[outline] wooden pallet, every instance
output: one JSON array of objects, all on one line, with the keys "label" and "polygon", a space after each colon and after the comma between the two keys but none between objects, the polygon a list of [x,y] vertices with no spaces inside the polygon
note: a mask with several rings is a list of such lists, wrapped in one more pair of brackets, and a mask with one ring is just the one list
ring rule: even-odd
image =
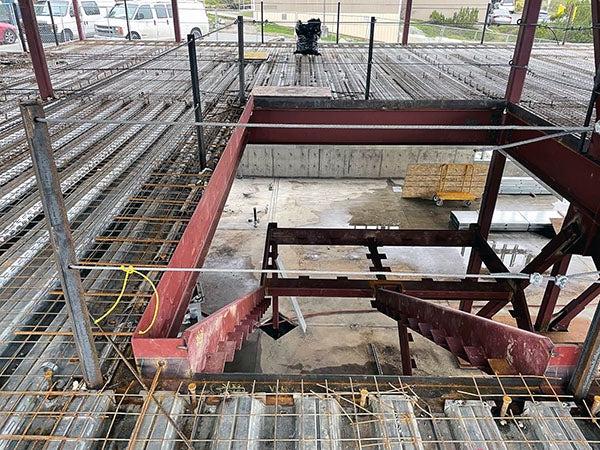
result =
[{"label": "wooden pallet", "polygon": [[[402,191],[402,198],[417,198],[432,199],[440,189],[441,181],[443,181],[443,187],[445,191],[466,192],[473,195],[476,198],[480,198],[484,190],[488,169],[488,165],[484,163],[472,164],[451,164],[429,163],[427,164],[413,164],[408,166],[407,173]],[[447,166],[447,170],[443,177],[443,166]],[[472,180],[469,167],[473,166]],[[469,177],[468,183],[465,183],[465,175]]]}]

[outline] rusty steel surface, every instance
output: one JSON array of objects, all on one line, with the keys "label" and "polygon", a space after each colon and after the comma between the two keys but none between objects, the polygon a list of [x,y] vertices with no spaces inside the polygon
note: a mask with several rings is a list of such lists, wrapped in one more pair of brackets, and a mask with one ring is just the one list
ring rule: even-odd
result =
[{"label": "rusty steel surface", "polygon": [[[246,128],[235,128],[228,142],[193,214],[169,262],[169,267],[199,267],[203,264],[219,220],[239,163],[247,137]],[[173,337],[178,332],[199,273],[189,272],[167,272],[161,279],[157,287],[160,300],[160,308],[156,322],[148,333],[146,337]],[[146,329],[151,322],[155,300],[154,296],[138,324],[136,332]],[[252,100],[250,99],[240,118],[241,124],[248,121],[252,111]]]},{"label": "rusty steel surface", "polygon": [[[421,106],[415,101],[409,108],[401,109],[391,103],[389,109],[378,107],[381,102],[376,102],[376,107],[370,107],[370,102],[356,101],[354,109],[330,108],[320,109],[316,107],[300,108],[280,106],[270,109],[266,107],[256,108],[251,122],[260,123],[335,124],[346,125],[487,125],[496,124],[498,119],[498,110],[494,108],[481,108],[478,102],[473,102],[471,108],[456,109],[428,106]],[[250,133],[249,143],[258,144],[388,144],[400,145],[409,144],[465,145],[469,144],[488,145],[492,142],[493,133],[486,130],[446,130],[443,134],[426,130],[335,129],[253,128]]]},{"label": "rusty steel surface", "polygon": [[511,103],[519,103],[522,97],[525,80],[533,46],[539,14],[541,8],[542,0],[526,0],[524,4],[523,11],[520,21],[520,26],[518,35],[514,50],[509,77],[506,89],[505,99]]},{"label": "rusty steel surface", "polygon": [[396,319],[404,319],[410,328],[449,350],[456,355],[467,360],[472,364],[484,370],[490,371],[490,360],[504,360],[515,373],[531,375],[543,375],[548,368],[555,346],[549,338],[441,305],[431,303],[418,298],[387,290],[378,290],[376,296],[376,304],[379,310]]}]

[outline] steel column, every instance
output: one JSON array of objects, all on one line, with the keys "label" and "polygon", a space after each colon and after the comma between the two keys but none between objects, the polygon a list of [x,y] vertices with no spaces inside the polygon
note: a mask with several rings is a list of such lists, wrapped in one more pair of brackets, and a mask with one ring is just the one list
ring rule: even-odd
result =
[{"label": "steel column", "polygon": [[337,5],[337,13],[336,32],[336,44],[339,44],[339,34],[340,22],[340,18],[341,2],[338,2]]},{"label": "steel column", "polygon": [[77,29],[79,37],[79,40],[85,40],[85,32],[81,22],[80,13],[79,1],[77,0],[72,0],[72,5],[74,13],[76,24]]},{"label": "steel column", "polygon": [[14,17],[15,17],[15,22],[18,29],[19,37],[23,51],[27,53],[27,48],[23,31],[23,29],[21,21],[19,18],[18,8],[17,3],[13,2],[11,4]]},{"label": "steel column", "polygon": [[492,3],[488,3],[487,5],[486,12],[484,20],[484,22],[482,30],[482,34],[480,44],[483,45],[485,40],[485,36],[490,15],[492,7]]},{"label": "steel column", "polygon": [[[494,151],[491,160],[489,167],[477,222],[479,231],[484,240],[488,238],[502,178],[506,162],[506,157],[498,151]],[[467,270],[468,274],[480,273],[482,262],[476,248],[472,248],[470,254]],[[459,304],[459,309],[466,312],[471,312],[473,304],[472,300],[466,299]]]},{"label": "steel column", "polygon": [[[46,2],[46,6],[47,5],[53,33],[55,44],[57,46],[59,46],[59,42],[57,33],[57,29],[54,18],[52,6],[50,1],[49,0]],[[63,40],[65,36],[64,30],[63,33]]]},{"label": "steel column", "polygon": [[407,45],[408,43],[409,35],[410,23],[412,8],[412,0],[404,0],[403,3],[404,12],[403,19],[402,45]]},{"label": "steel column", "polygon": [[91,325],[79,271],[68,268],[77,262],[68,219],[60,186],[60,180],[54,159],[47,124],[36,120],[45,118],[43,107],[40,101],[21,103],[20,107],[28,143],[48,229],[51,244],[59,273],[66,305],[85,382],[91,388],[99,388],[104,384],[91,330]]},{"label": "steel column", "polygon": [[245,95],[245,70],[244,41],[244,27],[243,16],[237,16],[238,54],[238,69],[239,91],[239,98],[240,104],[244,103],[246,98]]},{"label": "steel column", "polygon": [[577,398],[586,398],[593,380],[597,375],[600,365],[600,303],[597,307],[582,348],[579,357],[576,367],[569,384],[569,391]]},{"label": "steel column", "polygon": [[264,43],[264,5],[262,0],[260,3],[260,10],[261,30],[261,43],[265,44]]},{"label": "steel column", "polygon": [[371,17],[370,22],[370,29],[369,40],[368,53],[367,68],[365,90],[365,100],[369,100],[370,94],[371,77],[372,67],[373,52],[374,38],[375,24],[376,20],[375,17]]},{"label": "steel column", "polygon": [[[535,324],[535,329],[540,332],[544,332],[548,331],[550,322],[561,290],[553,281],[549,281],[546,287],[541,305],[538,311]],[[563,275],[567,272],[571,259],[571,255],[566,255],[557,263],[552,267],[551,276],[555,277],[559,275]]]},{"label": "steel column", "polygon": [[397,322],[398,327],[399,341],[399,345],[401,356],[402,374],[406,376],[412,376],[412,362],[410,354],[409,337],[408,330],[407,326],[403,323],[403,319],[399,319]]},{"label": "steel column", "polygon": [[175,42],[181,42],[181,35],[180,22],[179,15],[178,4],[177,0],[171,0],[172,9],[173,13],[173,16],[172,21],[173,19],[174,32]]},{"label": "steel column", "polygon": [[40,95],[43,101],[54,96],[53,90],[46,60],[42,42],[40,36],[32,0],[20,0],[19,6],[31,57],[34,72]]},{"label": "steel column", "polygon": [[515,46],[513,57],[511,61],[511,67],[505,95],[505,99],[511,103],[519,103],[521,99],[529,62],[534,41],[538,18],[541,7],[542,0],[525,0],[524,7],[517,39]]},{"label": "steel column", "polygon": [[[199,85],[197,60],[195,36],[192,34],[187,34],[188,44],[188,52],[191,75],[191,79],[195,118],[195,122],[200,123],[203,119],[201,97]],[[196,126],[197,141],[198,159],[200,164],[200,168],[203,169],[206,167],[206,156],[204,138],[203,128],[200,124]]]},{"label": "steel column", "polygon": [[125,10],[125,14],[127,30],[127,38],[130,42],[132,40],[130,26],[130,20],[128,12],[128,7],[127,0],[123,0],[123,2]]}]

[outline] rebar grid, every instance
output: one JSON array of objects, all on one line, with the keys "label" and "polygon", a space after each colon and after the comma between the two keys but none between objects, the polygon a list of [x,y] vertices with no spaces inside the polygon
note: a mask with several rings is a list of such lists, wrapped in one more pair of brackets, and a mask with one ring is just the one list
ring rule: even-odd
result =
[{"label": "rebar grid", "polygon": [[[0,126],[0,263],[0,434],[0,440],[39,448],[50,442],[101,442],[103,448],[126,445],[138,421],[165,419],[164,412],[125,369],[120,349],[127,352],[131,335],[151,294],[148,285],[135,278],[130,281],[120,307],[93,332],[108,384],[101,391],[88,392],[81,385],[78,363],[64,308],[64,298],[55,277],[51,251],[44,241],[45,226],[32,177],[31,165],[18,117],[9,112]],[[95,266],[117,261],[135,265],[165,267],[201,195],[207,176],[197,170],[192,127],[169,131],[128,124],[54,124],[49,126],[64,192],[81,261]],[[48,105],[48,116],[79,118],[151,118],[192,121],[186,51],[169,44],[84,43],[68,47],[79,56],[71,58],[64,47],[50,52],[51,73],[62,98]],[[173,391],[184,403],[182,412],[175,414],[178,429],[192,445],[211,442],[215,436],[206,433],[206,426],[223,422],[223,402],[248,396],[253,400],[274,402],[274,409],[261,415],[274,424],[273,435],[252,441],[284,446],[304,438],[278,434],[278,425],[307,415],[285,410],[310,399],[335,400],[350,429],[339,442],[360,448],[373,448],[391,440],[374,432],[372,424],[383,421],[359,401],[363,382],[350,379],[349,388],[339,389],[326,378],[320,386],[309,387],[302,383],[290,391],[286,382],[275,378],[267,385],[255,382],[242,390],[229,381],[220,390],[216,382],[203,382],[196,389],[195,406],[185,383]],[[416,46],[406,49],[383,45],[376,50],[372,98],[501,98],[512,49],[485,45],[480,53],[465,45],[464,51],[448,52],[446,46]],[[291,57],[291,45],[248,46],[269,53],[268,60],[247,62],[248,87],[265,84],[331,86],[335,98],[363,98],[365,47],[358,45],[323,47],[323,59]],[[559,123],[580,125],[579,115],[590,96],[584,88],[574,93],[564,80],[591,87],[593,67],[591,50],[536,48],[530,68],[531,75],[542,74],[544,78],[528,77],[525,100],[533,107],[554,98],[560,107],[543,110]],[[205,120],[235,121],[240,110],[234,106],[236,72],[235,47],[228,44],[200,44],[200,74]],[[372,396],[389,395],[410,399],[417,411],[417,424],[448,422],[436,401],[424,400],[422,390],[399,379],[382,388],[376,377],[368,388]],[[113,271],[81,271],[90,310],[95,318],[108,308],[118,294],[123,274]],[[10,79],[3,94],[6,103],[35,91],[28,64]],[[570,402],[572,398],[554,389],[546,378],[551,393],[530,390],[525,376],[521,392],[510,396],[521,400]],[[508,392],[499,376],[497,391],[483,394],[476,379],[454,396],[482,401],[496,401]],[[207,130],[212,156],[217,157],[228,137],[227,129]],[[576,413],[576,420],[598,426],[588,410]],[[508,418],[495,418],[516,424],[532,419],[515,413]],[[135,436],[136,443],[161,442],[151,436]],[[517,443],[536,443],[528,435],[521,433]],[[460,443],[455,440],[427,438],[423,442]],[[185,440],[176,432],[170,440],[183,446]],[[249,419],[251,415],[235,410],[234,419]],[[290,392],[297,395],[291,406],[283,404]],[[77,419],[100,425],[81,428]],[[169,398],[174,394],[156,391],[157,398]],[[557,66],[558,50],[566,55]],[[160,279],[160,272],[148,272],[153,279]],[[322,418],[333,424],[332,412]],[[229,437],[225,442],[250,442]]]},{"label": "rebar grid", "polygon": [[[162,390],[159,369],[148,392],[124,381],[118,386],[108,386],[98,393],[83,390],[20,392],[0,392],[0,398],[27,395],[41,399],[36,409],[27,411],[1,411],[0,418],[6,415],[22,418],[27,424],[22,434],[0,435],[0,438],[32,445],[50,442],[96,442],[107,448],[133,442],[137,445],[176,443],[183,446],[228,444],[261,445],[285,449],[288,445],[312,442],[331,445],[334,436],[312,435],[308,428],[315,424],[323,430],[339,429],[334,441],[350,448],[379,448],[388,444],[409,443],[427,445],[494,443],[532,445],[546,443],[599,445],[600,428],[586,404],[578,408],[573,407],[570,417],[582,428],[588,427],[584,441],[571,440],[541,439],[530,434],[534,421],[554,421],[556,416],[528,416],[525,412],[509,410],[503,418],[497,412],[504,396],[509,393],[514,403],[527,401],[537,404],[554,401],[564,405],[573,401],[572,397],[556,391],[551,379],[544,377],[522,377],[522,385],[514,384],[516,377],[495,377],[495,387],[487,380],[472,376],[470,384],[464,380],[458,391],[454,385],[435,378],[414,383],[409,379],[375,376],[370,380],[348,378],[343,380],[286,380],[274,376],[268,380],[253,380],[249,377],[239,383],[231,381],[223,382],[207,380],[190,383],[180,382],[173,391]],[[471,422],[490,421],[490,416],[470,416],[466,418],[445,417],[441,400],[432,396],[431,389],[445,389],[456,399],[475,399],[495,412],[492,421],[502,434],[502,440],[463,440],[444,435],[443,429],[455,426],[457,422]],[[74,434],[77,419],[99,420],[106,424],[99,435]],[[404,424],[414,420],[414,435],[389,436],[385,424]],[[381,401],[386,398],[409,402],[412,412],[400,414]],[[234,423],[240,429],[248,428],[249,436],[221,435],[226,423]],[[165,422],[171,423],[173,429],[163,437],[152,436],[152,427],[165,427]],[[328,404],[328,408],[309,409],[307,405],[314,402]],[[45,404],[61,405],[58,410],[46,410]],[[257,423],[257,433],[253,434],[249,423]],[[256,410],[244,407],[243,401],[255,405]],[[110,400],[97,408],[106,396]],[[508,378],[512,381],[510,386],[503,385]],[[295,432],[291,434],[288,425],[293,426]]]}]

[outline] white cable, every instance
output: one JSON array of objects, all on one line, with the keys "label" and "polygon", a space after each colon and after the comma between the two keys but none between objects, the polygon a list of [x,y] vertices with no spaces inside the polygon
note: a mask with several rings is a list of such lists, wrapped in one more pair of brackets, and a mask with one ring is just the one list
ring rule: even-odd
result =
[{"label": "white cable", "polygon": [[84,123],[130,125],[180,125],[214,127],[249,128],[308,129],[339,129],[346,130],[350,129],[367,130],[446,130],[469,131],[505,131],[509,130],[520,131],[561,131],[569,134],[594,131],[594,125],[585,127],[555,126],[530,126],[508,125],[429,125],[417,124],[411,125],[405,124],[401,125],[365,124],[320,124],[276,123],[250,123],[228,122],[217,122],[207,121],[197,122],[158,120],[143,121],[127,120],[103,119],[44,118],[36,118],[35,122],[46,123],[68,123],[73,124]]}]

